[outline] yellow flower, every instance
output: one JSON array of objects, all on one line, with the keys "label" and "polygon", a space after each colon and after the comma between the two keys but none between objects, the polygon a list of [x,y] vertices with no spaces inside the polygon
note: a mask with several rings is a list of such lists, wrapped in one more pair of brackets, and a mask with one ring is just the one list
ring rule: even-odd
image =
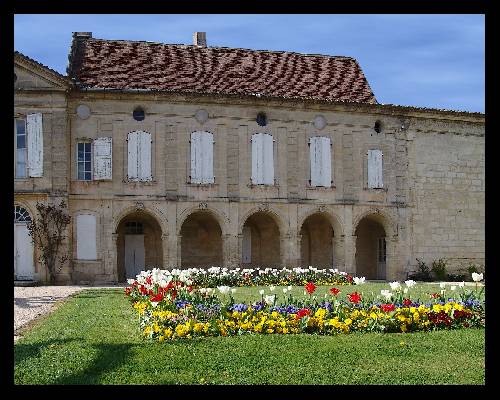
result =
[{"label": "yellow flower", "polygon": [[170,338],[171,337],[173,332],[172,331],[170,328],[166,328],[164,331],[164,335],[168,338]]},{"label": "yellow flower", "polygon": [[373,312],[370,313],[370,318],[376,320],[377,318],[377,314]]},{"label": "yellow flower", "polygon": [[352,320],[349,318],[347,318],[344,322],[345,325],[348,326],[351,324],[352,324]]},{"label": "yellow flower", "polygon": [[144,330],[144,335],[149,335],[151,331],[151,327],[150,326],[146,326]]},{"label": "yellow flower", "polygon": [[153,327],[153,329],[154,333],[158,333],[160,330],[160,328],[156,322],[154,322]]}]

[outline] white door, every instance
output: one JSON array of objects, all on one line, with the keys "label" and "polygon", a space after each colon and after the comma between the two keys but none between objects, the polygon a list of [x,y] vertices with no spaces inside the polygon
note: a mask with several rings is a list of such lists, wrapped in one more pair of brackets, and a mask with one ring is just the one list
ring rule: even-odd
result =
[{"label": "white door", "polygon": [[28,233],[28,229],[26,224],[14,224],[14,258],[15,262],[14,266],[15,272],[15,279],[20,280],[33,280],[34,276],[33,248],[33,244]]},{"label": "white door", "polygon": [[136,275],[145,269],[145,256],[144,239],[144,235],[136,234],[132,235],[125,235],[125,262],[126,278],[136,278]]}]

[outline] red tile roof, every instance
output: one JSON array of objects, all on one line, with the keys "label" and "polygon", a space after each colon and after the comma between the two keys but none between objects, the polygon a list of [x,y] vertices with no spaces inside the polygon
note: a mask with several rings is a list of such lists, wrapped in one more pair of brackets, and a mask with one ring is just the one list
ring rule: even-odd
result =
[{"label": "red tile roof", "polygon": [[70,56],[69,76],[74,79],[78,88],[136,89],[190,93],[253,95],[277,97],[377,104],[376,99],[360,67],[355,59],[349,57],[299,54],[291,52],[281,52],[215,47],[199,47],[191,45],[162,44],[149,42],[110,40],[85,38],[74,40]]}]

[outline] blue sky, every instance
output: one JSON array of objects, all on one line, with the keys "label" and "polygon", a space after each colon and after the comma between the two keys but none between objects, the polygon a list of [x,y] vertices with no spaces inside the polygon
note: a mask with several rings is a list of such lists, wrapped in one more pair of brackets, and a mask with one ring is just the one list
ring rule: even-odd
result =
[{"label": "blue sky", "polygon": [[416,15],[378,15],[300,14],[253,15],[249,14],[169,15],[73,15],[26,14],[14,16],[14,49],[66,75],[67,60],[73,31],[91,31],[96,38],[142,40],[166,43],[192,44],[193,31],[207,31],[207,46],[237,47],[242,48],[292,51],[304,53],[351,56],[358,60],[379,103],[484,112],[485,94],[485,15]]}]

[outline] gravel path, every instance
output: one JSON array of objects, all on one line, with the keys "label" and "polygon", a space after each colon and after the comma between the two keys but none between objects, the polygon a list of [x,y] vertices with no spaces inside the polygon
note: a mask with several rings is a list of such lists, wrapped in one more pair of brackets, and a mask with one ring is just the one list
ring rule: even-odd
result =
[{"label": "gravel path", "polygon": [[18,330],[39,317],[48,313],[52,310],[54,303],[82,290],[89,289],[126,287],[124,286],[46,286],[24,287],[14,287],[14,340],[16,341],[19,337]]}]

